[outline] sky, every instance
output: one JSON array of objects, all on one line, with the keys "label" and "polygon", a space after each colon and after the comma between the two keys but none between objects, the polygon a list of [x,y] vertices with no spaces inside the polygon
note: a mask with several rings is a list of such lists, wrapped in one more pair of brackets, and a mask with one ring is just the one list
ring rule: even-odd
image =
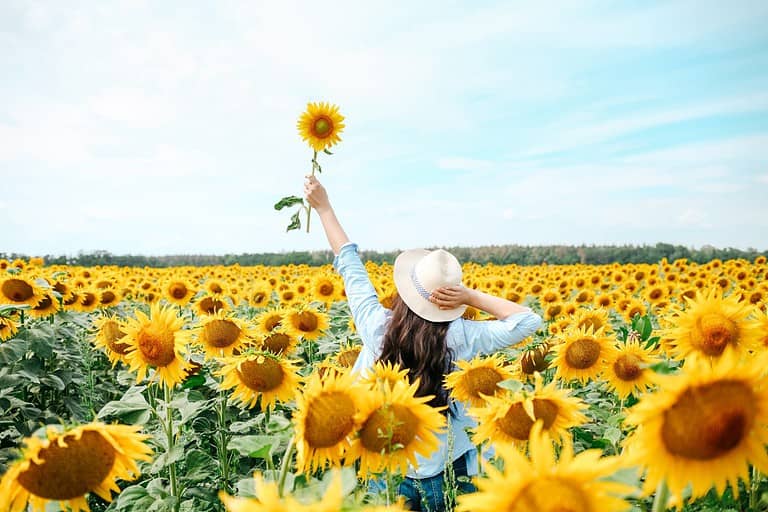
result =
[{"label": "sky", "polygon": [[324,249],[328,247],[317,216],[310,232],[284,232],[291,213],[272,209],[279,197],[302,194],[312,152],[296,131],[296,121],[309,100],[337,103],[347,120],[341,143],[321,159],[321,180],[349,237],[364,249],[393,250],[421,247],[515,244],[674,244],[768,250],[768,2],[756,0],[498,2],[480,1],[309,2],[228,0],[177,2],[106,0],[79,2],[1,0],[0,15],[0,252],[40,255],[102,250],[118,254],[211,254]]}]

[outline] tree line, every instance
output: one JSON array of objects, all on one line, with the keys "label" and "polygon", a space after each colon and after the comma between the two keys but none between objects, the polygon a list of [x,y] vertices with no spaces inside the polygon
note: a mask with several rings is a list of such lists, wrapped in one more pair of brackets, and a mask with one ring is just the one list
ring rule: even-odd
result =
[{"label": "tree line", "polygon": [[[670,262],[680,258],[702,263],[712,260],[746,259],[751,260],[761,255],[768,256],[768,250],[760,251],[753,249],[718,248],[707,246],[697,249],[665,243],[658,243],[654,245],[581,245],[577,246],[561,245],[535,246],[513,245],[494,245],[474,247],[445,247],[463,262],[530,265],[546,264],[566,264],[653,263],[665,258]],[[302,264],[317,266],[329,263],[334,259],[330,250],[320,251],[304,251],[210,255],[174,255],[156,256],[134,255],[116,255],[106,251],[81,252],[74,256],[58,255],[43,255],[46,264],[61,264],[85,266],[109,265],[140,267],[201,266],[238,264],[242,266]],[[400,251],[361,251],[362,260],[370,260],[378,263],[394,261]],[[10,261],[17,258],[28,259],[27,255],[12,253],[0,253],[0,257]]]}]

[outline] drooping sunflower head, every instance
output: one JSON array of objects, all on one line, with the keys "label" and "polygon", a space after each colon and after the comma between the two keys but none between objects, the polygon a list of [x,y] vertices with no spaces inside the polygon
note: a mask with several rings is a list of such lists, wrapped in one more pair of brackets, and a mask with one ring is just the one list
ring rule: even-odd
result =
[{"label": "drooping sunflower head", "polygon": [[227,301],[223,297],[210,294],[205,294],[197,299],[195,303],[195,309],[199,315],[213,315],[220,311],[227,311],[230,307]]},{"label": "drooping sunflower head", "polygon": [[95,345],[105,351],[113,366],[119,361],[125,362],[125,356],[130,348],[130,346],[122,341],[125,335],[121,324],[121,320],[116,317],[104,315],[97,318],[94,322],[96,329],[96,334],[93,340]]},{"label": "drooping sunflower head", "polygon": [[[345,453],[351,445],[352,435],[359,425],[357,415],[363,394],[371,391],[355,383],[357,377],[349,373],[327,373],[322,379],[316,371],[310,376],[304,389],[297,397],[297,409],[293,418],[297,443],[297,468],[301,471],[311,471],[316,468],[321,468],[327,464],[335,465],[341,462]],[[353,458],[345,458],[345,464],[353,463]]]},{"label": "drooping sunflower head", "polygon": [[139,433],[140,427],[123,425],[107,425],[99,423],[92,423],[65,430],[50,426],[45,429],[45,438],[29,437],[23,440],[22,458],[12,463],[0,482],[0,510],[17,511],[27,510],[27,504],[34,510],[47,510],[46,504],[56,502],[63,511],[68,507],[74,512],[89,510],[85,495],[94,493],[111,503],[113,491],[120,492],[116,480],[133,480],[139,476],[137,461],[151,461],[151,449],[145,442],[150,436]]},{"label": "drooping sunflower head", "polygon": [[246,344],[250,342],[255,333],[255,329],[243,320],[220,311],[214,314],[202,317],[194,331],[197,340],[204,350],[207,358],[211,358],[232,355],[233,351],[241,349]]},{"label": "drooping sunflower head", "polygon": [[764,371],[767,362],[765,357],[745,356],[728,349],[720,358],[713,360],[698,358],[687,360],[680,374],[660,377],[659,388],[655,393],[642,395],[640,400],[628,413],[626,423],[638,427],[625,441],[627,462],[646,469],[644,492],[651,493],[663,479],[678,502],[686,486],[691,486],[693,498],[704,496],[713,486],[721,495],[729,484],[736,488],[738,478],[748,479],[748,468],[750,464],[762,471],[768,470],[768,456],[764,448],[768,442],[768,377]]},{"label": "drooping sunflower head", "polygon": [[0,279],[0,301],[10,304],[21,305],[36,306],[43,297],[43,291],[33,278],[20,275],[13,275]]},{"label": "drooping sunflower head", "polygon": [[307,109],[300,117],[297,124],[298,131],[301,136],[315,151],[319,152],[331,147],[341,141],[340,135],[344,128],[344,117],[339,112],[339,107],[331,104],[322,102],[316,103],[311,102],[307,104]]},{"label": "drooping sunflower head", "polygon": [[741,353],[758,348],[758,333],[747,319],[753,308],[745,302],[740,302],[736,294],[724,298],[717,289],[712,289],[707,295],[701,294],[695,299],[689,301],[686,309],[666,319],[672,326],[663,333],[675,347],[675,356],[682,359],[692,354],[709,358],[721,357],[727,347]]},{"label": "drooping sunflower head", "polygon": [[481,407],[485,402],[484,395],[493,396],[502,389],[496,385],[501,381],[513,378],[513,372],[506,365],[501,355],[496,354],[485,358],[479,356],[469,361],[456,361],[458,369],[445,376],[445,387],[451,390],[451,396],[460,401],[468,402],[475,407]]},{"label": "drooping sunflower head", "polygon": [[296,338],[300,337],[306,340],[315,340],[321,337],[328,327],[329,323],[328,315],[312,307],[299,307],[290,310],[286,316],[286,321],[284,327]]},{"label": "drooping sunflower head", "polygon": [[435,435],[445,427],[445,416],[437,409],[426,404],[433,396],[414,397],[419,384],[409,385],[402,381],[397,381],[393,387],[384,386],[375,391],[363,393],[360,408],[357,417],[357,422],[360,426],[357,436],[351,447],[350,458],[360,457],[360,476],[385,471],[407,473],[408,464],[417,465],[416,454],[427,456],[439,447],[439,439]]},{"label": "drooping sunflower head", "polygon": [[553,362],[557,369],[556,377],[566,381],[577,379],[583,383],[597,378],[605,368],[607,360],[611,358],[616,351],[613,338],[606,335],[602,329],[595,331],[591,328],[568,329],[563,337],[563,342],[554,348],[555,356]]},{"label": "drooping sunflower head", "polygon": [[224,366],[216,373],[224,378],[220,386],[223,390],[234,389],[232,397],[244,405],[253,408],[261,397],[262,408],[267,409],[273,408],[277,401],[288,402],[294,398],[301,380],[295,362],[268,352],[259,352],[223,359]]},{"label": "drooping sunflower head", "polygon": [[18,332],[19,322],[18,314],[13,313],[6,316],[0,316],[0,341],[4,341],[11,338]]},{"label": "drooping sunflower head", "polygon": [[126,336],[120,341],[130,346],[125,357],[131,371],[137,372],[137,382],[143,381],[150,367],[155,368],[155,375],[164,385],[171,387],[183,381],[190,364],[184,359],[183,355],[187,350],[187,346],[190,336],[190,330],[183,330],[184,320],[176,315],[175,309],[170,307],[165,308],[153,303],[149,317],[138,309],[135,313],[135,318],[130,318],[125,321],[123,330]]},{"label": "drooping sunflower head", "polygon": [[350,345],[343,346],[336,355],[336,360],[338,365],[342,367],[349,368],[353,367],[358,358],[362,348],[362,346],[349,344]]},{"label": "drooping sunflower head", "polygon": [[541,433],[541,419],[531,429],[529,447],[530,461],[514,445],[500,444],[495,446],[497,454],[503,461],[503,472],[490,465],[487,469],[487,478],[480,478],[475,480],[479,492],[459,496],[457,512],[496,512],[501,511],[526,512],[617,512],[628,510],[628,503],[617,496],[630,494],[633,490],[630,486],[605,480],[621,467],[618,457],[601,457],[601,450],[587,450],[574,456],[569,444],[564,445],[558,461],[555,455],[554,447],[548,435]]}]

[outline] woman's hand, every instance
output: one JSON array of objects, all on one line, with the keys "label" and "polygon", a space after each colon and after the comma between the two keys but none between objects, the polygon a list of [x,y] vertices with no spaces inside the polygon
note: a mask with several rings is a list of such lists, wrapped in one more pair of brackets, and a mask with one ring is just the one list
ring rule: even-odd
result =
[{"label": "woman's hand", "polygon": [[320,214],[330,209],[331,207],[326,190],[314,175],[307,175],[306,178],[304,188],[305,196],[310,206],[316,210]]},{"label": "woman's hand", "polygon": [[470,305],[472,298],[472,291],[461,285],[455,285],[457,286],[441,287],[433,290],[430,296],[430,301],[435,304],[438,305],[441,310],[453,309],[465,305]]}]

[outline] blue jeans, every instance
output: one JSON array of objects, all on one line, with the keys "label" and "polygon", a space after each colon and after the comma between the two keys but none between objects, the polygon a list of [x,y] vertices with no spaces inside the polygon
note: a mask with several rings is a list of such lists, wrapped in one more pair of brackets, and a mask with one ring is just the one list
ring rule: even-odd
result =
[{"label": "blue jeans", "polygon": [[[444,471],[434,476],[420,479],[407,477],[403,480],[398,489],[398,494],[406,499],[406,508],[413,511],[436,512],[445,512],[444,483]],[[453,461],[453,469],[459,494],[475,492],[476,488],[471,482],[459,481],[459,477],[467,477],[467,452]],[[370,484],[372,489],[379,487],[383,488],[383,484],[372,480]]]}]

